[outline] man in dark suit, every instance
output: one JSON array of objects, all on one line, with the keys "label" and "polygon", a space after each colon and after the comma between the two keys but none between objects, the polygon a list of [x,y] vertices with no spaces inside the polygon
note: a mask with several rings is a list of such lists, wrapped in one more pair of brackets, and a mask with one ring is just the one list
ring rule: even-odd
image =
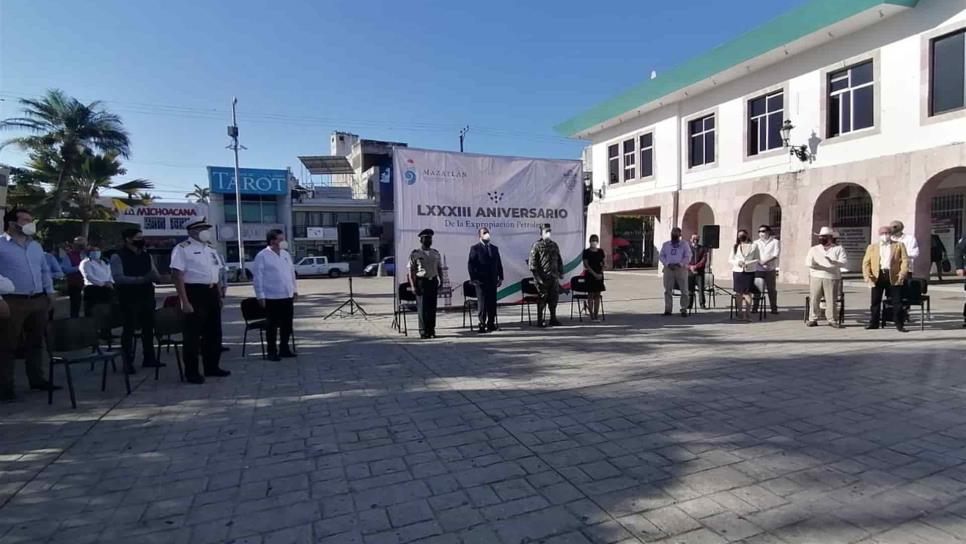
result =
[{"label": "man in dark suit", "polygon": [[468,270],[470,279],[476,287],[479,311],[479,333],[494,332],[497,328],[495,321],[497,310],[497,290],[502,284],[504,277],[502,262],[498,247],[492,244],[490,240],[490,231],[486,228],[480,228],[479,233],[480,242],[471,246],[468,261]]}]

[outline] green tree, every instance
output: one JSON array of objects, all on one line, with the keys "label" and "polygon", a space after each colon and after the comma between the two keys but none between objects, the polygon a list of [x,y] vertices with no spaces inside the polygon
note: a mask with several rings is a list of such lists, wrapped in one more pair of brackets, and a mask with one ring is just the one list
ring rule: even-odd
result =
[{"label": "green tree", "polygon": [[196,184],[195,184],[192,192],[185,194],[185,197],[191,201],[200,204],[208,204],[210,197],[210,189],[202,187]]},{"label": "green tree", "polygon": [[126,158],[130,155],[130,144],[129,135],[123,127],[120,117],[105,110],[99,101],[84,104],[60,90],[51,89],[40,99],[21,99],[22,116],[0,120],[0,130],[15,130],[27,132],[27,135],[7,139],[0,147],[13,144],[31,153],[43,155],[55,154],[58,171],[51,181],[52,189],[45,214],[52,218],[60,217],[64,205],[67,180],[81,167],[86,155],[96,152],[109,153]]},{"label": "green tree", "polygon": [[83,156],[75,176],[66,183],[65,190],[67,212],[70,217],[81,220],[81,236],[88,237],[91,220],[114,218],[114,206],[106,205],[101,198],[103,191],[112,190],[124,193],[123,197],[116,199],[128,206],[151,204],[153,197],[144,191],[154,188],[149,180],[137,179],[118,184],[113,184],[113,177],[126,175],[126,170],[122,166],[117,153],[109,152],[102,155],[88,153]]}]

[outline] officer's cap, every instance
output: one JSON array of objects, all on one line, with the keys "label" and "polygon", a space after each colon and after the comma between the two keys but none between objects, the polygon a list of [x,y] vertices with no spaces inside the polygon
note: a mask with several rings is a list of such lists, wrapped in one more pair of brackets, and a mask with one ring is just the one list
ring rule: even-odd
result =
[{"label": "officer's cap", "polygon": [[542,226],[541,231],[542,232],[548,231],[552,230],[551,225],[552,224],[547,223]]},{"label": "officer's cap", "polygon": [[434,231],[431,229],[426,228],[419,232],[418,237],[430,236],[434,236]]},{"label": "officer's cap", "polygon": [[207,222],[206,217],[202,217],[202,218],[189,222],[185,226],[186,230],[199,230],[208,229],[213,226]]}]

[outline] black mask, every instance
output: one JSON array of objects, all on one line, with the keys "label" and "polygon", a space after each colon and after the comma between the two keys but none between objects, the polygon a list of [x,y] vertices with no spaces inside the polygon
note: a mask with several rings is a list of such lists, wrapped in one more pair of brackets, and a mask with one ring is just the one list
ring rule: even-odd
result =
[{"label": "black mask", "polygon": [[133,240],[131,243],[135,248],[142,249],[144,248],[146,244],[145,240],[141,239],[142,240]]},{"label": "black mask", "polygon": [[744,234],[742,234],[738,236],[738,241],[743,243],[748,241],[748,236]]},{"label": "black mask", "polygon": [[675,242],[679,241],[680,239],[680,235],[676,235],[672,234],[671,236],[671,240]]},{"label": "black mask", "polygon": [[423,247],[428,248],[432,247],[432,238],[430,237],[424,237],[420,239]]},{"label": "black mask", "polygon": [[820,244],[824,245],[828,245],[830,241],[830,238],[826,237],[819,237],[819,240]]}]

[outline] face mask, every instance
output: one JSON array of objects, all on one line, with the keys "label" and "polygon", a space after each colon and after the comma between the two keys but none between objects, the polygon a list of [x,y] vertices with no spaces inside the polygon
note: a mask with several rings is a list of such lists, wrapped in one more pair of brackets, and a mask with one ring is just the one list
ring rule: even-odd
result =
[{"label": "face mask", "polygon": [[88,255],[91,260],[99,260],[101,256],[101,251],[90,251],[89,250]]},{"label": "face mask", "polygon": [[146,244],[145,240],[141,239],[139,240],[134,240],[133,239],[132,244],[135,248],[142,249],[144,248]]},{"label": "face mask", "polygon": [[766,233],[759,233],[759,238],[762,240],[764,240],[768,238],[768,234]]},{"label": "face mask", "polygon": [[889,234],[882,234],[879,236],[881,243],[886,243],[890,242],[891,238]]},{"label": "face mask", "polygon": [[678,242],[680,239],[680,235],[674,235],[672,234],[671,236],[671,240],[675,242]]},{"label": "face mask", "polygon": [[37,230],[37,226],[35,222],[30,222],[19,227],[23,235],[28,236],[34,236]]},{"label": "face mask", "polygon": [[426,248],[430,248],[432,245],[432,238],[426,237],[425,237],[421,239],[422,246]]},{"label": "face mask", "polygon": [[550,240],[551,238],[551,232],[549,231],[547,231],[542,234],[542,239],[546,240]]},{"label": "face mask", "polygon": [[897,237],[902,235],[902,230],[896,227],[893,227],[891,230],[892,234]]},{"label": "face mask", "polygon": [[490,234],[488,233],[484,233],[481,238],[483,242],[489,242],[491,238]]},{"label": "face mask", "polygon": [[826,237],[819,237],[819,243],[823,245],[828,245],[830,242],[830,238]]},{"label": "face mask", "polygon": [[206,229],[207,230],[203,230],[198,233],[198,237],[199,241],[207,243],[211,240],[211,234],[210,230]]},{"label": "face mask", "polygon": [[738,236],[738,240],[743,243],[748,241],[748,236],[744,234],[742,234]]},{"label": "face mask", "polygon": [[284,240],[279,243],[279,249],[282,250],[287,250],[289,247],[288,241]]}]

